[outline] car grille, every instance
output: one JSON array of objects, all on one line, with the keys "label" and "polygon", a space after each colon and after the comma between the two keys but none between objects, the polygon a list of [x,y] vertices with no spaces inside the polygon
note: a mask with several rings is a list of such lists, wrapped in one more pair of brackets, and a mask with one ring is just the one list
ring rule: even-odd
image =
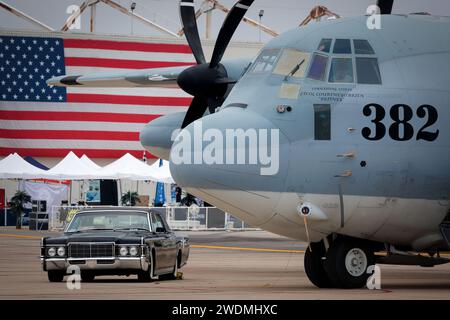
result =
[{"label": "car grille", "polygon": [[114,244],[110,243],[73,243],[69,245],[68,254],[70,258],[91,258],[110,257],[114,257]]}]

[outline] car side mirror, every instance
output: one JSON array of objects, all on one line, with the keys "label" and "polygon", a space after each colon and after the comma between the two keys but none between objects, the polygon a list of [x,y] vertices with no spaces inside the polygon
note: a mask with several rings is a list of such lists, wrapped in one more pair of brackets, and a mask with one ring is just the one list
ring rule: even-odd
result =
[{"label": "car side mirror", "polygon": [[162,227],[157,227],[156,230],[157,233],[161,233],[165,232],[165,229]]}]

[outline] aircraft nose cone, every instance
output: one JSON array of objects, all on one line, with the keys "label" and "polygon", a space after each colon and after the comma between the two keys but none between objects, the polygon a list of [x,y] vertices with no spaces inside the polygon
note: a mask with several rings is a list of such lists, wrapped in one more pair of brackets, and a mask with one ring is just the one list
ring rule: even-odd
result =
[{"label": "aircraft nose cone", "polygon": [[287,170],[289,147],[287,139],[274,124],[261,115],[246,109],[230,107],[196,121],[192,123],[180,132],[172,147],[170,157],[170,170],[175,181],[189,192],[218,207],[234,214],[254,225],[258,225],[273,214],[273,209],[277,203],[284,186]]},{"label": "aircraft nose cone", "polygon": [[140,141],[143,146],[154,155],[160,158],[167,160],[169,159],[172,142],[171,138],[174,131],[180,128],[186,113],[184,112],[179,112],[160,117],[148,123],[140,132]]}]

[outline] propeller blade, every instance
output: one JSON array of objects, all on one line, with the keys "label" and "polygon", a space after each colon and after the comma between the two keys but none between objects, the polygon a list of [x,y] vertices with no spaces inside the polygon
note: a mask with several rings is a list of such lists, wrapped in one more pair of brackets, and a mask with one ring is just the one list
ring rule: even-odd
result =
[{"label": "propeller blade", "polygon": [[184,119],[181,127],[182,129],[184,128],[194,121],[201,118],[206,110],[208,105],[207,100],[208,99],[199,96],[195,96],[197,97],[194,97],[189,107]]},{"label": "propeller blade", "polygon": [[221,28],[218,36],[216,41],[214,49],[209,67],[214,68],[218,65],[221,60],[226,49],[232,37],[240,22],[251,5],[254,0],[239,0],[232,8],[228,14]]},{"label": "propeller blade", "polygon": [[202,64],[206,62],[203,51],[200,39],[197,25],[196,21],[194,5],[194,0],[180,0],[179,8],[180,10],[180,15],[186,39],[193,53],[196,60],[197,64]]},{"label": "propeller blade", "polygon": [[378,0],[377,3],[377,5],[380,9],[380,14],[391,14],[394,0]]}]

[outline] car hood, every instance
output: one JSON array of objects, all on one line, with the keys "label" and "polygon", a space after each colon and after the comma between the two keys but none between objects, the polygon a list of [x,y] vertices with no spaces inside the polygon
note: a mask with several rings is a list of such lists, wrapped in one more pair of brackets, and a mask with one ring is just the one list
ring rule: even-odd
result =
[{"label": "car hood", "polygon": [[67,233],[61,236],[55,237],[50,237],[45,239],[45,244],[66,244],[70,242],[113,242],[117,244],[140,244],[143,236],[147,238],[153,236],[153,234],[149,232],[145,231],[86,231],[87,232],[71,233],[73,234]]}]

